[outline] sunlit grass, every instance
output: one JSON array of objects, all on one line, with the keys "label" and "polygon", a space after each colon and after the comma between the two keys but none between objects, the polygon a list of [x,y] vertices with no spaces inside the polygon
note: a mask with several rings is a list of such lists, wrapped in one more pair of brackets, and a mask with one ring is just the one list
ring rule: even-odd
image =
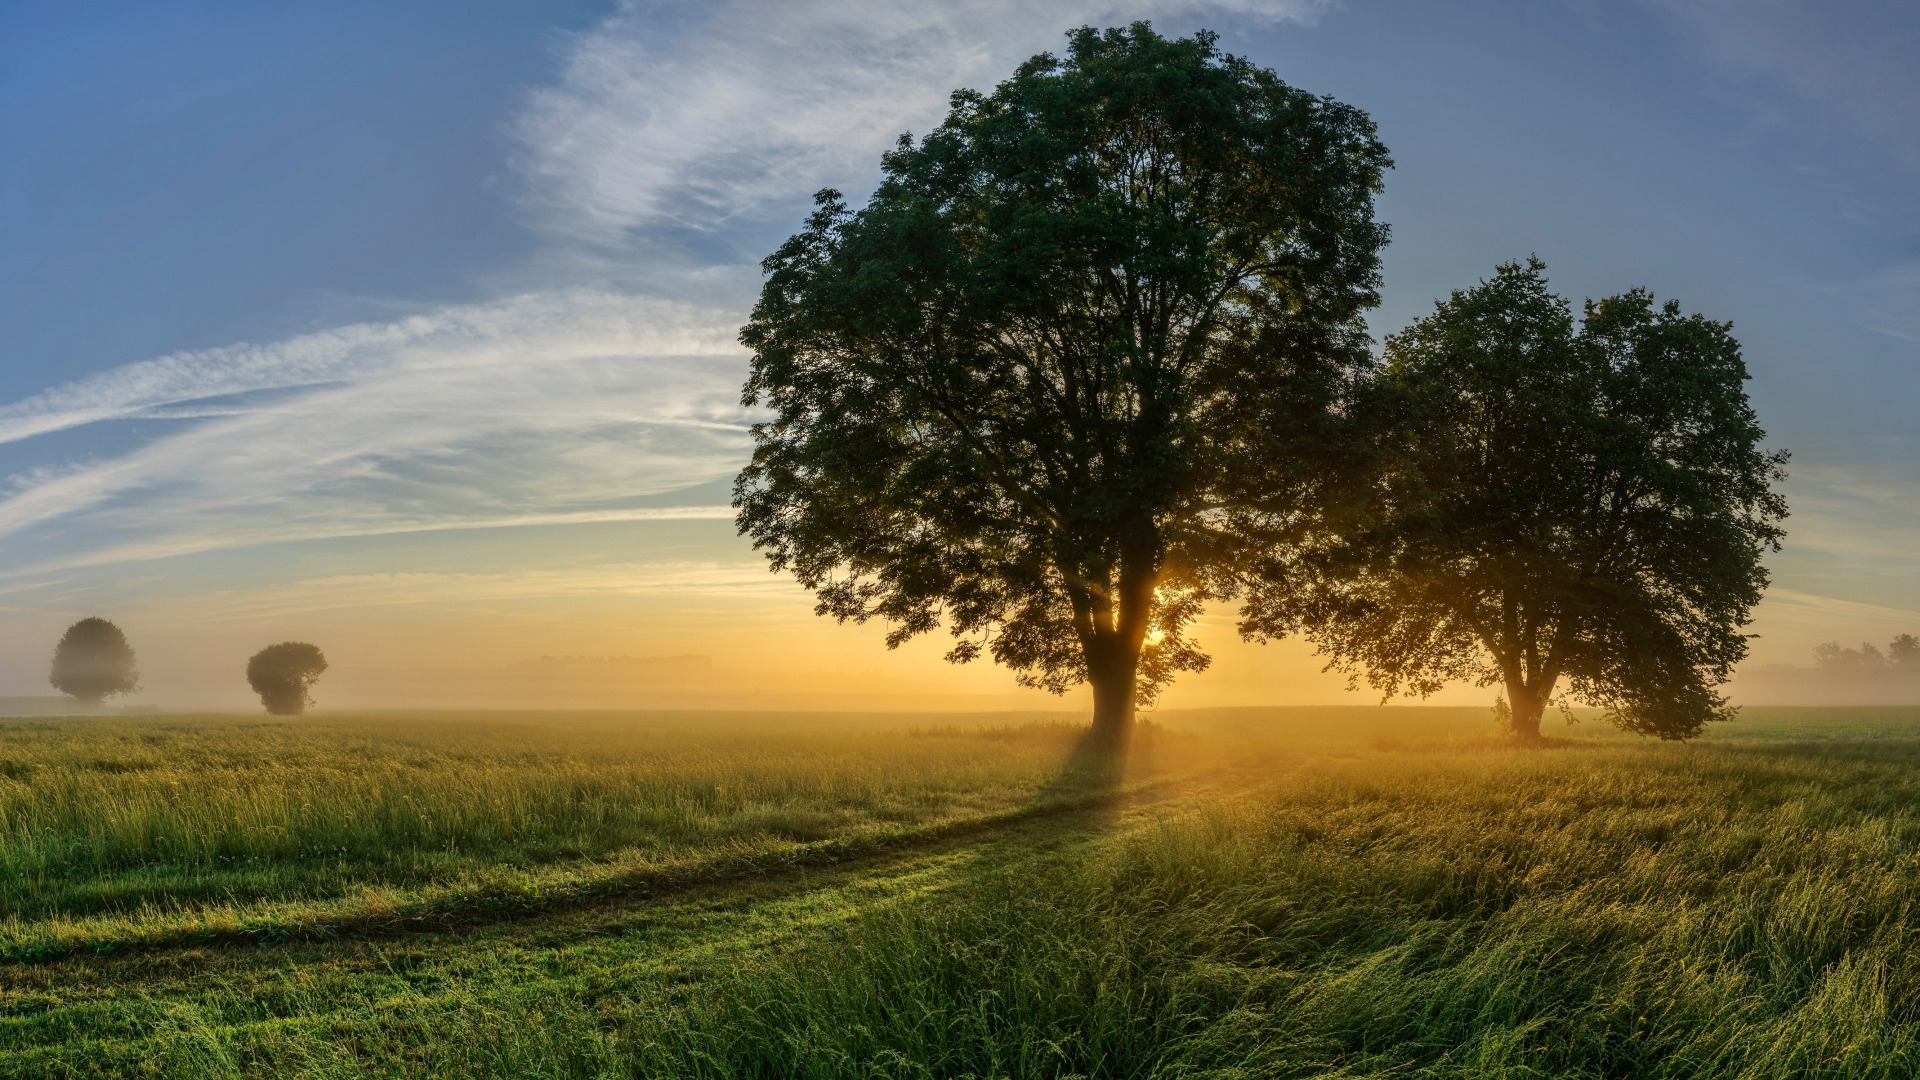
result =
[{"label": "sunlit grass", "polygon": [[[175,769],[239,807],[246,772],[303,760],[305,783],[353,794],[377,777],[443,777],[449,802],[478,806],[479,776],[514,788],[545,824],[383,861],[377,833],[358,856],[331,858],[369,882],[401,921],[300,936],[298,905],[205,897],[168,908],[88,908],[78,884],[131,873],[102,862],[68,861],[66,901],[14,917],[14,961],[0,966],[0,1076],[872,1077],[1903,1077],[1920,1073],[1920,710],[1754,710],[1694,745],[1643,743],[1582,721],[1544,750],[1515,750],[1493,735],[1485,710],[1298,710],[1165,715],[1156,782],[1091,799],[1056,782],[1076,730],[1059,725],[773,729],[740,721],[701,729],[594,720],[348,721],[317,742],[306,728],[196,719],[151,769],[91,770],[72,723],[5,740],[6,754],[73,778],[100,793]],[[297,877],[308,856],[264,854],[231,873],[287,874],[317,890],[310,913],[371,902]],[[214,915],[275,930],[243,941],[141,932]],[[516,903],[440,923],[434,914],[491,879]],[[127,750],[172,721],[114,721],[86,736]],[[177,875],[225,873],[209,846],[172,864]],[[786,806],[817,816],[824,834],[769,825]],[[612,813],[628,805],[701,808],[661,819]],[[539,801],[562,777],[593,799]],[[623,787],[586,784],[598,761]],[[281,739],[255,766],[231,758]],[[35,933],[78,949],[25,949]],[[737,856],[742,874],[709,872]]]},{"label": "sunlit grass", "polygon": [[1832,758],[1787,747],[1593,745],[1546,753],[1385,754],[1326,766],[1191,807],[1015,877],[985,876],[950,897],[877,908],[835,937],[718,977],[690,1000],[643,995],[626,1015],[621,1043],[656,1075],[719,1060],[709,1075],[856,1076],[873,1062],[887,1075],[1238,1076],[1911,1076],[1920,1070],[1920,742]]},{"label": "sunlit grass", "polygon": [[670,855],[771,841],[803,842],[917,825],[1017,805],[1052,780],[1078,731],[1061,724],[984,731],[968,728],[874,731],[715,718],[705,726],[661,726],[636,717],[555,718],[539,721],[442,715],[332,719],[123,718],[0,723],[0,918],[21,919],[188,904],[324,896],[378,886],[447,881],[492,868],[524,869],[578,861]]}]

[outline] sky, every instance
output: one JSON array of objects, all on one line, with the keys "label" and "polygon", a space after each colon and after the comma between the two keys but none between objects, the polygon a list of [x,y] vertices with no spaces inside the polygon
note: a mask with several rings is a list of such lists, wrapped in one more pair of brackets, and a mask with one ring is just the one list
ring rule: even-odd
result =
[{"label": "sky", "polygon": [[[1215,29],[1224,48],[1371,113],[1396,162],[1378,211],[1393,229],[1375,335],[1393,332],[1504,261],[1536,254],[1575,302],[1643,285],[1736,327],[1770,445],[1792,451],[1789,533],[1755,623],[1751,664],[1807,663],[1813,645],[1920,632],[1920,200],[1920,7],[1844,0],[1568,0],[1435,4],[1427,0],[1004,0],[660,3],[546,2],[231,4],[0,4],[0,695],[42,694],[52,642],[78,616],[113,617],[139,650],[148,704],[245,704],[239,673],[253,649],[288,637],[322,644],[335,666],[315,696],[372,705],[395,673],[494,668],[550,656],[711,655],[731,691],[972,707],[1047,707],[1001,669],[941,665],[939,640],[887,652],[880,627],[833,625],[733,533],[727,488],[750,447],[738,391],[748,360],[734,338],[759,286],[758,260],[798,227],[818,187],[870,192],[883,148],[937,124],[954,87],[988,88],[1074,27],[1149,19],[1164,33]],[[1217,665],[1167,692],[1166,706],[1360,701],[1301,644],[1241,645],[1222,609],[1198,628]],[[1435,700],[1478,704],[1492,691],[1456,687]]]}]

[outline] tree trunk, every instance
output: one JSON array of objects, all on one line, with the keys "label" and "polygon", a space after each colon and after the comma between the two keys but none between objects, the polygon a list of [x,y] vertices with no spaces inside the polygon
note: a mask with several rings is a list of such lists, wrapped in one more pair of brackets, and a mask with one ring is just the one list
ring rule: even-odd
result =
[{"label": "tree trunk", "polygon": [[1135,720],[1135,697],[1137,674],[1137,658],[1107,657],[1097,664],[1089,663],[1089,679],[1094,693],[1094,712],[1088,747],[1116,761],[1125,757]]},{"label": "tree trunk", "polygon": [[1540,727],[1545,705],[1545,695],[1537,693],[1525,686],[1523,682],[1508,680],[1507,691],[1512,717],[1512,732],[1517,739],[1523,742],[1536,743],[1541,741]]},{"label": "tree trunk", "polygon": [[1160,537],[1151,519],[1143,517],[1132,522],[1123,539],[1117,586],[1111,594],[1103,591],[1084,595],[1074,602],[1088,680],[1094,692],[1094,717],[1082,750],[1109,770],[1124,761],[1135,721],[1135,698],[1138,686],[1138,668],[1153,613],[1154,592],[1159,579]]}]

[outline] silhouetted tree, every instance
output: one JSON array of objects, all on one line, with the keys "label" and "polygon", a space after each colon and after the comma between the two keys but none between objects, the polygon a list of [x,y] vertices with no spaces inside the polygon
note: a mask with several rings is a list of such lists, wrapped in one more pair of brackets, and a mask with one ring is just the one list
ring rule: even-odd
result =
[{"label": "silhouetted tree", "polygon": [[[1828,642],[1814,648],[1816,665],[1822,669],[1853,672],[1876,671],[1884,669],[1888,663],[1888,657],[1871,643],[1863,642],[1858,650],[1844,647],[1835,642]],[[1895,648],[1899,647],[1899,639],[1895,640]]]},{"label": "silhouetted tree", "polygon": [[1893,638],[1887,651],[1887,657],[1894,666],[1903,670],[1920,670],[1920,639],[1911,634],[1902,633]]},{"label": "silhouetted tree", "polygon": [[843,620],[889,619],[889,646],[944,625],[957,639],[950,662],[990,655],[1029,685],[1057,692],[1091,682],[1096,737],[1118,751],[1135,713],[1174,673],[1208,663],[1184,630],[1208,599],[1233,595],[1255,554],[1298,538],[1328,477],[1347,383],[1371,362],[1361,312],[1376,301],[1378,253],[1387,236],[1371,211],[1388,158],[1364,112],[1287,86],[1271,72],[1219,52],[1210,34],[1168,41],[1141,22],[1126,30],[1073,32],[1067,57],[1035,56],[990,95],[956,91],[948,119],[916,146],[906,136],[883,160],[884,181],[863,210],[851,211],[829,190],[803,230],[765,261],[766,287],[740,338],[755,354],[743,400],[773,410],[734,489],[740,530],[819,598],[817,612]]},{"label": "silhouetted tree", "polygon": [[1744,626],[1768,579],[1760,558],[1778,547],[1786,504],[1770,485],[1784,477],[1785,453],[1767,454],[1743,385],[1748,375],[1729,325],[1655,304],[1642,289],[1587,305],[1578,329],[1567,302],[1549,292],[1540,261],[1530,259],[1438,304],[1436,312],[1386,341],[1384,367],[1367,409],[1377,434],[1377,504],[1368,520],[1291,577],[1280,577],[1261,598],[1247,629],[1275,634],[1303,627],[1335,663],[1386,691],[1426,694],[1453,680],[1503,685],[1517,735],[1537,739],[1542,712],[1561,686],[1628,730],[1677,740],[1729,712],[1717,689],[1748,649]]},{"label": "silhouetted tree", "polygon": [[135,667],[135,654],[120,628],[108,619],[88,616],[71,625],[57,644],[52,660],[49,681],[56,689],[89,705],[96,705],[109,696],[128,694],[139,690],[139,674]]},{"label": "silhouetted tree", "polygon": [[246,672],[248,683],[260,696],[267,711],[275,715],[301,715],[312,702],[308,690],[328,666],[322,651],[314,645],[300,642],[284,642],[266,647],[249,659]]}]

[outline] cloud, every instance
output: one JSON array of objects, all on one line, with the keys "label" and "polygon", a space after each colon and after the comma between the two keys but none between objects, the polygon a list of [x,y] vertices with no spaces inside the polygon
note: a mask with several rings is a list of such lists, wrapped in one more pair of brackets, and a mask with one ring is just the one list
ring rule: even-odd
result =
[{"label": "cloud", "polygon": [[516,128],[543,218],[556,233],[599,243],[619,242],[631,231],[653,227],[707,230],[804,199],[821,186],[856,186],[872,176],[879,156],[904,131],[926,132],[943,117],[949,93],[960,86],[988,88],[1036,52],[1060,49],[1064,32],[1078,25],[1209,15],[1266,21],[1310,19],[1330,5],[1324,0],[953,0],[804,0],[750,3],[710,4],[691,25],[667,29],[653,9],[629,4],[568,51],[559,84],[537,93]]},{"label": "cloud", "polygon": [[733,339],[738,317],[691,306],[593,292],[519,296],[488,305],[460,306],[390,322],[354,324],[266,345],[245,344],[179,353],[115,368],[0,407],[0,444],[110,419],[228,415],[251,411],[243,405],[194,406],[197,401],[264,391],[311,387],[403,369],[424,370],[503,365],[590,352],[606,344],[688,355],[738,355]]},{"label": "cloud", "polygon": [[1758,635],[1751,656],[1741,670],[1746,671],[1772,664],[1806,665],[1811,659],[1814,647],[1825,641],[1838,641],[1852,646],[1867,640],[1883,644],[1896,634],[1914,632],[1920,628],[1920,609],[1868,603],[1775,586],[1769,589],[1748,632]]},{"label": "cloud", "polygon": [[1786,525],[1790,549],[1816,551],[1835,559],[1879,562],[1883,573],[1911,574],[1914,538],[1920,526],[1920,484],[1889,470],[1861,464],[1844,465],[1795,465],[1788,486],[1793,512]]},{"label": "cloud", "polygon": [[219,590],[188,598],[169,597],[165,602],[166,617],[171,621],[199,623],[247,622],[335,610],[452,603],[494,603],[514,600],[659,594],[725,596],[784,596],[793,592],[791,583],[768,574],[760,564],[673,561],[642,563],[604,563],[588,567],[532,569],[499,573],[380,572],[326,576],[243,590]]},{"label": "cloud", "polygon": [[377,325],[354,326],[262,347],[238,346],[129,365],[0,409],[0,438],[11,439],[107,419],[150,415],[181,403],[262,390],[295,388],[297,392],[229,409],[113,460],[46,469],[15,480],[15,492],[0,504],[0,539],[9,546],[13,573],[274,541],[451,527],[623,519],[662,515],[668,508],[634,506],[635,500],[729,475],[745,455],[748,417],[737,401],[746,358],[732,341],[739,313],[600,293],[527,296]]},{"label": "cloud", "polygon": [[1920,611],[1920,578],[1913,557],[1920,489],[1901,469],[1861,466],[1795,464],[1786,489],[1792,508],[1782,553],[1767,557],[1777,579],[1755,611],[1754,632],[1760,633],[1751,663],[1803,663],[1814,644],[1834,638],[1855,642],[1865,638],[1920,631],[1913,614]]},{"label": "cloud", "polygon": [[1783,588],[1770,589],[1766,600],[1774,607],[1793,609],[1806,614],[1804,621],[1811,623],[1832,623],[1847,628],[1862,625],[1878,625],[1903,626],[1920,624],[1920,610],[1864,603],[1811,594]]},{"label": "cloud", "polygon": [[[661,506],[657,496],[731,475],[747,457],[749,417],[737,402],[746,359],[733,339],[744,311],[601,291],[551,289],[257,344],[184,352],[125,365],[0,406],[0,443],[24,443],[57,431],[137,421],[164,434],[114,458],[50,461],[13,477],[0,503],[0,542],[12,580],[73,568],[283,541],[437,529],[618,520],[664,515],[726,516],[711,492],[694,506]],[[899,132],[934,125],[956,85],[987,86],[1079,24],[1207,15],[1254,21],[1309,20],[1328,0],[963,0],[936,2],[798,0],[793,3],[720,3],[675,14],[629,5],[569,45],[557,85],[534,93],[516,123],[520,158],[559,251],[583,241],[630,263],[698,265],[697,242],[645,254],[621,243],[639,229],[715,232],[737,218],[783,214],[821,185],[856,186]]]}]

